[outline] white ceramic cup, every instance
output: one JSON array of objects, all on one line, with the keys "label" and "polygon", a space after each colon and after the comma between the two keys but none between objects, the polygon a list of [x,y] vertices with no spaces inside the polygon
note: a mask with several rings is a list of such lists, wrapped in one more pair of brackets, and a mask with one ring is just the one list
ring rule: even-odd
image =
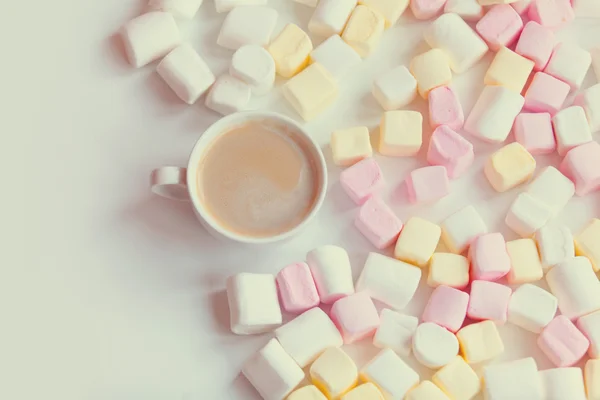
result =
[{"label": "white ceramic cup", "polygon": [[[199,220],[213,236],[227,239],[242,243],[257,244],[271,243],[291,237],[304,228],[308,222],[312,220],[320,209],[325,198],[327,187],[327,168],[323,154],[319,146],[299,124],[291,119],[280,114],[268,112],[241,112],[224,117],[208,128],[196,143],[190,155],[187,168],[168,166],[155,169],[151,175],[152,191],[160,196],[181,201],[190,201]],[[219,137],[234,127],[244,123],[257,120],[276,122],[288,128],[298,135],[297,139],[305,146],[316,167],[319,180],[316,199],[312,208],[303,221],[290,230],[277,235],[265,237],[255,237],[241,234],[225,229],[218,222],[206,209],[198,197],[197,176],[197,168],[208,147]]]}]

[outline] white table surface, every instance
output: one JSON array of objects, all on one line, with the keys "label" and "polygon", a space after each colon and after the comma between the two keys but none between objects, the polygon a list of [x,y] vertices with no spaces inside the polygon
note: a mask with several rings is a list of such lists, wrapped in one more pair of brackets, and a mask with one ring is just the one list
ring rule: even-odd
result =
[{"label": "white table surface", "polygon": [[[44,2],[9,2],[3,12],[1,41],[4,54],[1,93],[3,115],[0,121],[4,185],[2,273],[0,280],[0,340],[1,399],[106,400],[255,399],[259,398],[239,372],[243,360],[269,340],[269,335],[243,337],[230,334],[224,283],[229,274],[245,271],[274,273],[287,264],[301,259],[315,246],[330,243],[348,248],[356,278],[371,246],[351,224],[356,208],[338,186],[339,169],[332,164],[327,142],[332,129],[364,124],[376,130],[382,110],[369,93],[373,77],[428,49],[421,36],[427,22],[416,22],[408,12],[398,25],[386,32],[379,48],[342,82],[340,101],[306,127],[323,146],[330,166],[330,191],[318,219],[300,235],[285,243],[259,248],[222,243],[210,237],[197,222],[189,206],[156,198],[149,193],[148,175],[155,166],[184,164],[194,142],[218,116],[200,105],[184,106],[154,72],[154,65],[136,71],[125,63],[121,42],[115,34],[123,23],[140,13],[146,0],[60,0]],[[482,173],[482,162],[496,147],[473,140],[478,157],[469,175],[451,183],[451,195],[432,206],[409,206],[401,182],[409,170],[426,165],[423,151],[415,158],[384,158],[379,156],[389,186],[385,197],[403,220],[415,214],[438,222],[464,205],[475,204],[492,231],[502,231],[508,240],[516,237],[502,223],[508,207],[522,187],[500,195],[493,191]],[[232,53],[215,45],[223,15],[215,14],[213,1],[206,0],[195,20],[181,25],[183,33],[217,73],[225,71]],[[500,328],[507,347],[504,360],[534,355],[541,369],[550,367],[549,361],[536,349],[534,335],[509,325]],[[558,219],[577,231],[592,217],[600,215],[600,194],[573,199]],[[492,57],[490,53],[483,62],[453,81],[467,114],[483,86],[483,76]],[[600,44],[599,20],[579,20],[558,34],[560,39],[578,42],[584,49]],[[306,28],[312,9],[288,0],[269,0],[281,13],[277,29],[292,21]],[[255,105],[298,118],[283,100],[278,90]],[[419,317],[431,289],[423,285],[406,311]],[[368,342],[349,350],[360,366],[376,351]],[[559,163],[558,156],[537,157],[540,166]],[[419,99],[410,107],[424,112],[427,103]],[[425,124],[425,149],[431,129]],[[590,71],[585,87],[595,82]],[[423,379],[432,373],[419,367]]]}]

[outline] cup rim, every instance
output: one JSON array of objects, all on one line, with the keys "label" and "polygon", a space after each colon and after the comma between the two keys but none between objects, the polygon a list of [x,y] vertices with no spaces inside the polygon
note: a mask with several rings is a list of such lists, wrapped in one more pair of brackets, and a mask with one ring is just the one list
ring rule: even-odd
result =
[{"label": "cup rim", "polygon": [[[322,150],[318,144],[299,123],[288,117],[275,112],[261,111],[245,111],[228,115],[220,119],[208,127],[196,142],[189,156],[186,177],[188,193],[196,213],[215,231],[226,238],[237,242],[251,244],[266,244],[280,241],[293,236],[304,228],[315,216],[321,208],[326,195],[328,183],[326,162]],[[254,237],[235,233],[222,227],[216,220],[205,208],[198,196],[196,180],[197,174],[197,164],[204,150],[221,135],[227,132],[227,128],[238,122],[248,122],[257,119],[264,119],[279,122],[292,127],[305,138],[316,156],[316,163],[321,184],[314,205],[311,210],[299,224],[287,231],[276,235],[263,237]]]}]

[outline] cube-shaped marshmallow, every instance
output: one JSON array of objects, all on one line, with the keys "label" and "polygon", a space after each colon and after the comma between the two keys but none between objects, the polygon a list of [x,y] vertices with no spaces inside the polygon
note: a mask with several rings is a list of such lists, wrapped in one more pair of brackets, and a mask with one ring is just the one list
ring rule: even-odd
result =
[{"label": "cube-shaped marshmallow", "polygon": [[329,107],[336,100],[338,93],[338,84],[331,74],[322,66],[315,62],[306,68],[287,82],[283,87],[283,92],[284,96],[287,100],[303,119],[307,121],[312,119]]},{"label": "cube-shaped marshmallow", "polygon": [[430,91],[435,88],[441,86],[446,86],[450,84],[452,77],[448,56],[440,49],[434,48],[413,58],[410,65],[410,71],[416,79],[419,94],[426,100]]},{"label": "cube-shaped marshmallow", "polygon": [[571,89],[575,90],[580,88],[583,81],[591,64],[591,55],[588,51],[581,48],[576,45],[568,43],[558,43],[555,47],[548,63],[544,70],[544,72],[570,85]]},{"label": "cube-shaped marshmallow", "polygon": [[546,399],[541,382],[539,377],[537,365],[532,357],[484,367],[484,398],[490,400],[512,400],[516,399],[541,400]]},{"label": "cube-shaped marshmallow", "polygon": [[570,90],[569,85],[543,72],[536,72],[532,81],[525,94],[525,101],[524,105],[525,109],[534,112],[546,112],[552,115],[556,114],[562,107]]},{"label": "cube-shaped marshmallow", "polygon": [[442,125],[434,130],[430,139],[427,155],[428,164],[445,166],[449,179],[454,179],[460,177],[471,165],[474,159],[474,154],[473,145],[461,135],[447,126]]},{"label": "cube-shaped marshmallow", "polygon": [[554,134],[551,115],[548,113],[520,113],[517,117],[513,126],[515,140],[523,146],[529,153],[534,155],[541,154],[548,154],[553,152],[556,148],[556,140]]},{"label": "cube-shaped marshmallow", "polygon": [[467,287],[469,282],[469,259],[459,254],[441,253],[434,253],[429,261],[428,285],[434,288],[443,285],[458,289],[463,289]]},{"label": "cube-shaped marshmallow", "polygon": [[384,185],[384,181],[381,169],[377,163],[373,158],[368,158],[363,160],[343,171],[340,175],[340,183],[343,189],[356,204],[361,205],[374,195],[377,194]]},{"label": "cube-shaped marshmallow", "polygon": [[321,301],[327,304],[331,304],[341,297],[354,293],[354,287],[350,262],[347,251],[340,247],[331,245],[324,245],[309,252],[306,257],[306,260],[314,279]]},{"label": "cube-shaped marshmallow", "polygon": [[367,6],[372,9],[380,13],[385,19],[385,27],[388,28],[395,24],[399,18],[409,5],[409,0],[359,0],[359,4]]},{"label": "cube-shaped marshmallow", "polygon": [[358,379],[358,370],[353,360],[340,348],[333,347],[328,349],[319,356],[310,367],[310,377],[313,384],[319,388],[329,398],[338,398],[356,386]]},{"label": "cube-shaped marshmallow", "polygon": [[422,381],[419,385],[409,392],[405,398],[407,400],[450,400],[450,398],[437,386],[430,381]]},{"label": "cube-shaped marshmallow", "polygon": [[518,287],[513,293],[510,299],[508,311],[508,321],[513,324],[533,333],[539,334],[554,318],[557,310],[558,304],[557,298],[553,295],[540,287],[530,284],[525,284]]},{"label": "cube-shaped marshmallow", "polygon": [[332,319],[342,334],[345,344],[350,344],[354,342],[373,335],[379,325],[379,316],[371,297],[365,292],[359,292],[337,300],[333,305],[330,313]]},{"label": "cube-shaped marshmallow", "polygon": [[479,214],[473,206],[469,205],[449,216],[442,224],[442,237],[445,243],[449,248],[451,252],[459,254],[466,250],[477,237],[483,234],[487,233],[487,227]]},{"label": "cube-shaped marshmallow", "polygon": [[574,241],[575,247],[575,252],[577,256],[582,256],[587,257],[590,261],[595,272],[600,271],[600,219],[594,218],[576,237]]},{"label": "cube-shaped marshmallow", "polygon": [[446,286],[438,286],[432,293],[425,308],[422,318],[423,322],[430,322],[435,323],[447,329],[452,332],[457,332],[461,327],[466,317],[469,300],[469,294],[454,288]]},{"label": "cube-shaped marshmallow", "polygon": [[438,369],[452,362],[459,352],[459,344],[456,336],[445,328],[434,323],[426,322],[418,326],[413,336],[413,352],[416,359],[423,365],[431,369]]},{"label": "cube-shaped marshmallow", "polygon": [[411,217],[404,226],[396,243],[394,253],[394,257],[405,262],[421,267],[425,267],[428,263],[436,248],[441,236],[441,230],[440,226],[429,221],[418,217]]},{"label": "cube-shaped marshmallow", "polygon": [[577,18],[600,18],[600,3],[594,0],[573,0],[572,4],[576,19]]},{"label": "cube-shaped marshmallow", "polygon": [[476,25],[476,30],[479,34],[486,42],[492,51],[497,51],[501,48],[510,46],[516,40],[523,29],[523,22],[520,15],[515,11],[513,7],[508,4],[498,4],[491,7],[488,11],[479,21]]},{"label": "cube-shaped marshmallow", "polygon": [[510,4],[520,15],[523,15],[527,13],[532,1],[533,0],[518,0]]},{"label": "cube-shaped marshmallow", "polygon": [[589,341],[565,315],[559,315],[550,322],[543,330],[538,338],[538,344],[540,348],[553,364],[559,367],[568,367],[572,366],[582,359],[588,350],[590,345]]},{"label": "cube-shaped marshmallow", "polygon": [[332,133],[330,145],[331,145],[333,159],[336,165],[343,166],[350,166],[364,159],[372,156],[372,150],[368,128],[364,126],[350,128],[337,130]]},{"label": "cube-shaped marshmallow", "polygon": [[584,372],[584,376],[587,395],[589,400],[600,400],[600,359],[591,359],[586,362]]},{"label": "cube-shaped marshmallow", "polygon": [[575,192],[579,197],[600,189],[600,144],[594,141],[591,141],[587,143],[574,148],[567,153],[560,166],[561,172],[575,183]]},{"label": "cube-shaped marshmallow", "polygon": [[222,115],[227,115],[246,110],[249,104],[251,96],[251,87],[246,83],[228,74],[225,74],[220,76],[212,86],[206,97],[205,104],[208,108]]},{"label": "cube-shaped marshmallow", "polygon": [[284,28],[271,42],[268,46],[267,49],[275,61],[277,75],[278,74],[285,78],[290,78],[296,75],[308,65],[309,60],[309,56],[313,48],[312,42],[307,33],[295,24],[289,23]]},{"label": "cube-shaped marshmallow", "polygon": [[148,5],[148,9],[168,12],[178,18],[187,19],[192,19],[196,14],[204,0],[150,0]]},{"label": "cube-shaped marshmallow", "polygon": [[382,310],[380,317],[380,324],[375,334],[373,341],[374,346],[384,349],[389,348],[393,350],[398,354],[402,356],[407,356],[411,353],[412,345],[412,337],[418,325],[418,318],[412,316],[404,315],[387,308]]},{"label": "cube-shaped marshmallow", "polygon": [[341,34],[352,12],[355,8],[357,4],[357,0],[319,0],[318,4],[308,24],[308,30],[314,35],[321,37],[328,37]]},{"label": "cube-shaped marshmallow", "polygon": [[327,397],[314,385],[309,385],[300,388],[291,393],[287,398],[287,400],[327,400]]},{"label": "cube-shaped marshmallow", "polygon": [[536,163],[535,159],[519,142],[513,142],[501,148],[491,155],[485,165],[484,170],[486,177],[494,189],[499,192],[504,192],[513,188],[529,180],[535,171]]},{"label": "cube-shaped marshmallow", "polygon": [[510,270],[510,259],[506,247],[506,243],[501,233],[487,233],[476,238],[471,245],[469,249],[469,257],[471,265],[472,278],[478,280],[495,281],[505,276]]},{"label": "cube-shaped marshmallow", "polygon": [[355,225],[360,232],[377,248],[381,250],[390,246],[396,241],[403,226],[402,222],[389,207],[379,197],[371,197],[361,206],[355,219]]},{"label": "cube-shaped marshmallow", "polygon": [[575,17],[570,0],[533,0],[528,10],[528,15],[531,20],[536,22],[545,27],[552,29],[558,29],[571,22]]},{"label": "cube-shaped marshmallow", "polygon": [[420,150],[422,143],[422,128],[423,118],[420,112],[405,110],[398,110],[396,111],[388,111],[383,114],[380,125],[380,130],[379,151],[382,155],[391,156],[413,156]]},{"label": "cube-shaped marshmallow", "polygon": [[441,125],[445,125],[453,130],[458,130],[462,128],[464,123],[464,115],[463,110],[457,95],[449,86],[441,86],[430,91],[428,99],[430,127],[435,130]]},{"label": "cube-shaped marshmallow", "polygon": [[510,260],[511,268],[507,276],[507,280],[509,284],[520,284],[537,281],[543,278],[544,272],[536,244],[535,240],[528,238],[523,239],[519,239],[507,242],[506,247]]},{"label": "cube-shaped marshmallow", "polygon": [[575,99],[574,104],[580,106],[584,109],[592,133],[600,131],[600,83],[587,89],[579,94]]},{"label": "cube-shaped marshmallow", "polygon": [[375,50],[383,34],[385,27],[385,20],[382,14],[364,5],[358,5],[353,11],[342,34],[342,39],[352,47],[361,57],[365,58]]},{"label": "cube-shaped marshmallow", "polygon": [[408,69],[404,66],[399,66],[388,71],[375,79],[373,83],[372,94],[385,111],[389,111],[398,109],[407,105],[413,101],[417,94],[417,82]]},{"label": "cube-shaped marshmallow", "polygon": [[564,156],[570,150],[578,146],[592,141],[591,131],[583,108],[579,106],[571,106],[560,111],[555,115],[552,120],[557,143],[557,148],[559,155]]},{"label": "cube-shaped marshmallow", "polygon": [[575,192],[575,186],[572,181],[555,168],[550,166],[543,169],[530,183],[527,187],[526,192],[552,209],[553,214],[558,214],[565,206],[573,196]]},{"label": "cube-shaped marshmallow", "polygon": [[422,20],[431,19],[442,11],[444,6],[445,2],[444,0],[410,0],[410,6],[412,11],[415,18]]},{"label": "cube-shaped marshmallow", "polygon": [[252,44],[264,47],[268,45],[271,39],[272,34],[278,19],[278,12],[270,7],[262,6],[236,6],[227,15],[223,23],[217,40],[217,44],[228,49],[235,50],[245,45]]},{"label": "cube-shaped marshmallow", "polygon": [[[534,62],[520,55],[505,47],[501,47],[498,51],[486,73],[484,80],[484,85],[492,85],[503,86],[516,92],[521,93],[534,67]],[[512,9],[509,5],[508,7]]]},{"label": "cube-shaped marshmallow", "polygon": [[233,55],[229,71],[231,75],[247,83],[251,88],[254,95],[263,95],[269,92],[273,87],[275,79],[276,67],[274,59],[269,52],[262,47],[257,45],[246,45],[239,48]]},{"label": "cube-shaped marshmallow", "polygon": [[340,80],[346,73],[357,65],[362,61],[360,55],[351,47],[338,35],[333,35],[316,47],[310,54],[310,62],[320,64],[332,74],[336,80]]},{"label": "cube-shaped marshmallow", "polygon": [[301,313],[319,305],[320,299],[312,274],[308,265],[303,262],[298,262],[285,267],[276,275],[276,281],[282,306],[285,311],[292,313]]},{"label": "cube-shaped marshmallow", "polygon": [[509,303],[512,291],[509,287],[498,283],[481,280],[474,280],[471,285],[471,289],[467,314],[468,317],[473,320],[491,320],[498,324],[502,324],[506,322]]},{"label": "cube-shaped marshmallow", "polygon": [[590,358],[600,358],[600,310],[592,313],[584,316],[580,318],[577,322],[577,326],[580,331],[587,337],[590,343],[589,354]]},{"label": "cube-shaped marshmallow", "polygon": [[[384,349],[377,354],[360,372],[360,376],[363,381],[371,382],[378,387],[386,399],[403,399],[408,392],[419,383],[420,378],[418,373],[409,366],[391,349]],[[394,371],[394,373],[389,372]]]},{"label": "cube-shaped marshmallow", "polygon": [[594,71],[595,74],[598,82],[600,82],[600,46],[596,46],[590,51],[592,58],[592,63]]},{"label": "cube-shaped marshmallow", "polygon": [[560,263],[575,256],[574,240],[571,232],[568,227],[564,226],[550,224],[543,227],[535,233],[535,238],[539,251],[544,271],[548,270]]},{"label": "cube-shaped marshmallow", "polygon": [[447,1],[444,7],[444,13],[452,13],[456,14],[466,21],[478,21],[483,15],[483,8],[481,4],[476,0],[447,0]]},{"label": "cube-shaped marshmallow", "polygon": [[459,341],[462,353],[466,361],[470,364],[476,364],[493,359],[504,352],[504,345],[497,329],[495,322],[489,320],[481,322],[475,323],[462,328],[456,334]]},{"label": "cube-shaped marshmallow", "polygon": [[524,191],[518,195],[511,205],[505,219],[506,225],[519,235],[524,238],[530,237],[545,225],[552,218],[553,214],[552,210],[548,206]]},{"label": "cube-shaped marshmallow", "polygon": [[432,203],[448,195],[450,190],[449,186],[449,182],[446,169],[442,166],[429,166],[416,169],[410,172],[405,180],[407,188],[409,201],[413,203]]},{"label": "cube-shaped marshmallow", "polygon": [[381,392],[373,383],[368,382],[360,385],[356,387],[350,391],[340,398],[340,400],[384,400],[383,394]]},{"label": "cube-shaped marshmallow", "polygon": [[555,44],[555,37],[553,32],[550,28],[545,27],[534,21],[530,21],[525,26],[520,36],[515,49],[516,53],[534,62],[534,71],[542,71],[546,66],[552,54]]},{"label": "cube-shaped marshmallow", "polygon": [[545,400],[561,400],[565,399],[574,400],[587,400],[584,382],[584,377],[581,368],[572,367],[568,368],[556,368],[540,371],[539,374],[546,395]]},{"label": "cube-shaped marshmallow", "polygon": [[442,368],[433,375],[432,380],[450,399],[463,400],[469,400],[474,398],[481,390],[482,385],[481,380],[469,364],[461,357],[457,356],[452,362]]},{"label": "cube-shaped marshmallow", "polygon": [[267,4],[267,0],[215,0],[215,8],[217,13],[221,13],[228,12],[235,8],[239,6],[259,6]]}]

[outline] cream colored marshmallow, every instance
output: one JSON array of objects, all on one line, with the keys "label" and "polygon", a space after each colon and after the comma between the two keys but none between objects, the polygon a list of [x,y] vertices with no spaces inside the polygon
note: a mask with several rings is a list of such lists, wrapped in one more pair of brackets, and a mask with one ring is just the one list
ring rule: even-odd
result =
[{"label": "cream colored marshmallow", "polygon": [[418,326],[413,336],[413,340],[412,347],[415,358],[423,365],[431,369],[438,369],[452,362],[459,352],[459,344],[455,334],[441,326],[431,322],[424,322]]},{"label": "cream colored marshmallow", "polygon": [[527,187],[526,192],[552,209],[554,215],[558,214],[566,205],[573,196],[575,192],[575,186],[573,182],[554,167],[548,166],[541,171],[531,182]]},{"label": "cream colored marshmallow", "polygon": [[316,386],[312,385],[308,385],[298,389],[291,393],[287,398],[287,400],[327,400],[327,398]]},{"label": "cream colored marshmallow", "polygon": [[471,243],[480,235],[487,233],[487,227],[476,209],[471,204],[449,216],[442,224],[442,237],[445,244],[451,252],[459,254],[468,249]]},{"label": "cream colored marshmallow", "polygon": [[382,117],[380,125],[380,130],[379,151],[382,155],[389,156],[413,156],[420,150],[422,143],[422,128],[423,118],[420,112],[405,110],[399,110],[385,112]]},{"label": "cream colored marshmallow", "polygon": [[534,67],[534,62],[520,55],[505,47],[501,47],[494,58],[484,78],[484,85],[490,85],[503,86],[516,92],[521,93]]},{"label": "cream colored marshmallow", "polygon": [[441,49],[434,48],[413,58],[410,65],[410,71],[416,79],[419,94],[426,100],[430,91],[436,87],[449,85],[452,79],[452,75],[448,57]]},{"label": "cream colored marshmallow", "polygon": [[453,361],[442,368],[433,375],[432,380],[444,393],[453,400],[472,400],[481,390],[481,382],[476,373],[462,357],[457,356]]},{"label": "cream colored marshmallow", "polygon": [[384,400],[383,394],[381,392],[373,383],[368,382],[360,385],[350,391],[346,395],[342,396],[340,400]]},{"label": "cream colored marshmallow", "polygon": [[540,371],[539,374],[546,396],[543,400],[587,400],[585,391],[583,371],[579,367],[567,367],[565,368],[556,368]]},{"label": "cream colored marshmallow", "polygon": [[535,170],[536,162],[533,156],[518,142],[514,142],[505,146],[491,155],[486,164],[484,170],[486,177],[494,189],[499,192],[504,192],[513,188],[530,179]]},{"label": "cream colored marshmallow", "polygon": [[600,46],[597,46],[590,51],[592,58],[592,64],[595,74],[598,83],[599,81],[600,83]]},{"label": "cream colored marshmallow", "polygon": [[366,382],[371,382],[377,386],[381,391],[385,399],[403,399],[408,392],[418,384],[420,379],[419,374],[409,366],[391,349],[385,349],[380,352],[361,370],[360,375],[361,379]]},{"label": "cream colored marshmallow", "polygon": [[359,0],[359,4],[367,6],[372,9],[380,13],[385,19],[385,27],[388,28],[396,23],[399,18],[409,5],[409,0]]},{"label": "cream colored marshmallow", "polygon": [[462,353],[466,360],[470,364],[476,364],[481,362],[490,360],[498,356],[504,352],[504,345],[494,322],[490,320],[485,321],[469,325],[459,330],[456,335],[459,341]]},{"label": "cream colored marshmallow", "polygon": [[560,263],[575,256],[574,240],[571,232],[568,227],[549,224],[543,227],[536,232],[535,237],[540,255],[544,271],[548,270]]},{"label": "cream colored marshmallow", "polygon": [[434,288],[443,285],[459,289],[462,289],[469,285],[469,260],[465,257],[458,254],[437,252],[432,255],[429,264],[429,271],[427,284]]},{"label": "cream colored marshmallow", "polygon": [[478,21],[483,15],[483,8],[477,0],[448,0],[445,5],[444,9],[444,13],[452,13],[456,14],[466,21]]},{"label": "cream colored marshmallow", "polygon": [[310,65],[300,73],[291,79],[284,85],[283,90],[284,96],[296,111],[301,115],[304,120],[311,120],[330,106],[334,102],[338,95],[338,86],[336,81],[327,70],[319,64],[315,63]]},{"label": "cream colored marshmallow", "polygon": [[368,128],[364,126],[360,126],[346,129],[337,130],[332,133],[330,145],[332,150],[333,159],[337,166],[349,166],[365,158],[372,156],[372,150]]},{"label": "cream colored marshmallow", "polygon": [[364,5],[359,5],[353,11],[341,36],[344,41],[348,44],[363,58],[367,57],[377,46],[382,36],[385,26],[385,21],[383,15],[376,11]]},{"label": "cream colored marshmallow", "polygon": [[594,271],[598,272],[600,269],[600,219],[592,219],[585,229],[576,236],[575,241],[575,249],[576,255],[586,257],[591,261]]},{"label": "cream colored marshmallow", "polygon": [[399,109],[411,103],[417,97],[417,83],[415,79],[405,66],[398,66],[376,78],[373,83],[372,94],[385,111],[389,111]]},{"label": "cream colored marshmallow", "polygon": [[600,359],[591,359],[587,361],[585,367],[584,376],[588,400],[600,400]]},{"label": "cream colored marshmallow", "polygon": [[357,4],[357,0],[320,0],[308,24],[308,30],[314,35],[322,37],[327,37],[338,34],[339,36],[341,34],[352,12]]},{"label": "cream colored marshmallow", "polygon": [[524,192],[519,194],[513,202],[505,218],[505,222],[509,228],[524,238],[530,237],[535,234],[538,230],[545,226],[552,217],[552,210],[543,203],[539,201],[527,193]]},{"label": "cream colored marshmallow", "polygon": [[426,266],[434,252],[441,236],[441,230],[440,226],[424,219],[416,217],[412,217],[406,222],[395,245],[394,257],[422,268]]},{"label": "cream colored marshmallow", "polygon": [[421,382],[418,386],[409,392],[405,398],[407,400],[451,400],[443,391],[430,381],[425,380]]},{"label": "cream colored marshmallow", "polygon": [[398,354],[402,356],[407,356],[411,353],[412,347],[412,338],[419,322],[418,318],[411,316],[402,314],[386,308],[381,311],[380,318],[380,324],[374,336],[373,341],[374,346],[382,349],[386,348],[390,348]]},{"label": "cream colored marshmallow", "polygon": [[487,400],[513,400],[518,399],[537,400],[541,400],[545,399],[541,382],[538,371],[537,364],[532,357],[523,359],[486,366],[484,369],[484,398]]},{"label": "cream colored marshmallow", "polygon": [[511,263],[511,268],[507,278],[509,284],[520,284],[537,281],[543,278],[543,270],[542,265],[536,244],[533,239],[525,238],[527,239],[519,239],[507,242],[506,247]]},{"label": "cream colored marshmallow", "polygon": [[333,347],[328,349],[316,359],[310,368],[310,376],[313,383],[316,386],[329,398],[338,398],[356,386],[358,379],[358,370],[353,360],[340,348]]},{"label": "cream colored marshmallow", "polygon": [[276,69],[277,73],[285,78],[290,78],[298,73],[308,65],[310,52],[314,49],[312,43],[308,35],[299,26],[289,23],[269,45],[267,49],[275,61]]}]

